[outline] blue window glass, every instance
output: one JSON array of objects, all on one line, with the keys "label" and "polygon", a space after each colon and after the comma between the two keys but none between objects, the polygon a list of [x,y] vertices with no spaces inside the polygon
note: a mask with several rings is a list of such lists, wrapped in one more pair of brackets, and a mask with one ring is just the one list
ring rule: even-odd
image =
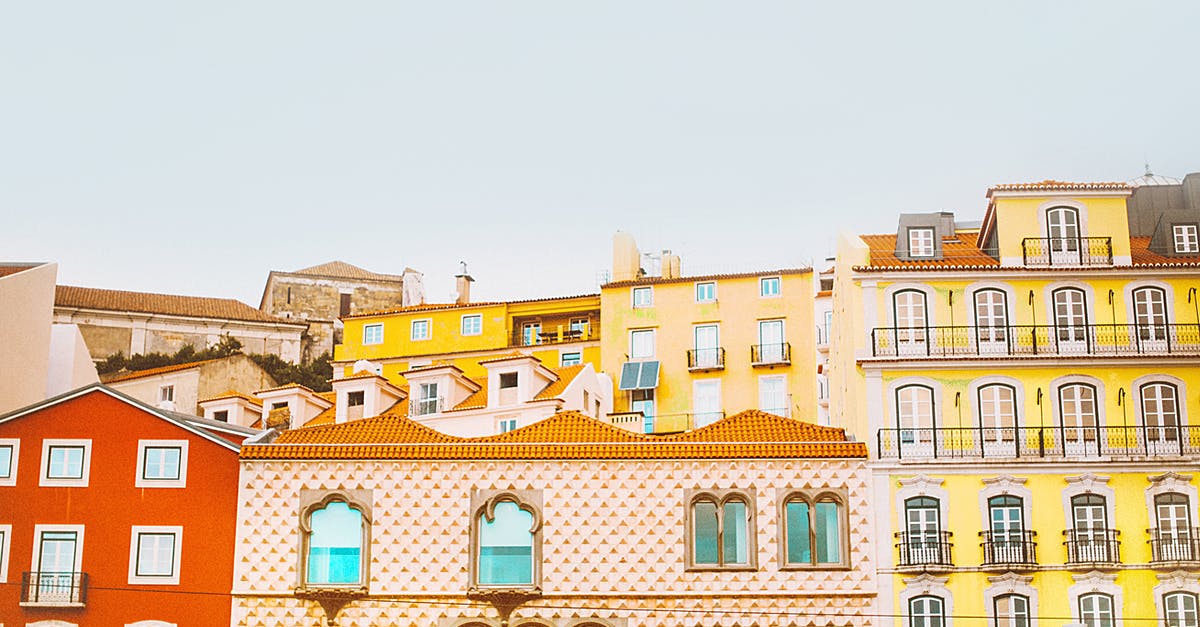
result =
[{"label": "blue window glass", "polygon": [[802,501],[791,501],[786,504],[785,511],[787,521],[787,562],[797,564],[807,564],[812,562],[812,558],[809,519],[809,504]]},{"label": "blue window glass", "polygon": [[747,517],[746,506],[744,502],[734,500],[727,502],[724,506],[722,543],[723,547],[723,563],[727,565],[732,564],[749,564]]},{"label": "blue window glass", "polygon": [[12,474],[12,460],[13,446],[9,445],[0,446],[0,478],[9,478]]},{"label": "blue window glass", "polygon": [[362,513],[350,507],[344,502],[331,502],[324,508],[313,512],[310,517],[311,531],[309,539],[306,582],[310,584],[330,585],[341,584],[357,584],[362,582]]},{"label": "blue window glass", "polygon": [[699,564],[718,564],[718,527],[717,508],[715,503],[708,501],[700,501],[693,504],[694,563]]},{"label": "blue window glass", "polygon": [[502,501],[495,506],[493,519],[489,521],[486,512],[480,515],[479,529],[478,585],[533,585],[533,516],[530,512],[523,510],[514,502]]},{"label": "blue window glass", "polygon": [[840,561],[840,554],[839,519],[838,504],[830,501],[820,501],[815,504],[815,521],[816,559],[817,563],[836,563]]}]

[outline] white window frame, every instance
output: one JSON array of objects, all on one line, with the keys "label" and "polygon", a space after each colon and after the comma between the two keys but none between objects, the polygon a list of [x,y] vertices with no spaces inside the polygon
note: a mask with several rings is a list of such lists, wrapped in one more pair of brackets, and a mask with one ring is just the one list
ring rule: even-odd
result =
[{"label": "white window frame", "polygon": [[[43,443],[41,465],[39,479],[39,486],[46,487],[85,487],[89,486],[92,439],[44,439]],[[82,478],[54,478],[48,477],[51,447],[83,447]]]},{"label": "white window frame", "polygon": [[159,402],[174,402],[174,385],[171,384],[159,386],[158,397]]},{"label": "white window frame", "polygon": [[7,476],[0,477],[0,486],[15,486],[17,479],[18,464],[20,448],[20,439],[12,438],[0,439],[0,448],[10,448],[10,456],[9,473]]},{"label": "white window frame", "polygon": [[[187,476],[188,440],[138,440],[137,472],[135,480],[135,487],[142,488],[185,488]],[[145,454],[147,448],[176,448],[180,450],[179,469],[179,479],[164,479],[146,478],[145,473]]]},{"label": "white window frame", "polygon": [[[566,367],[574,365],[579,365],[583,363],[581,351],[565,351],[560,353],[560,367]],[[576,362],[569,364],[565,363],[567,356],[576,356]]]},{"label": "white window frame", "polygon": [[8,583],[8,578],[7,576],[9,567],[11,546],[12,526],[11,524],[0,525],[0,583]]},{"label": "white window frame", "polygon": [[[367,324],[363,326],[363,345],[377,345],[383,343],[384,335],[384,327],[383,323],[374,323],[372,324]],[[376,329],[378,332],[377,337],[372,337]],[[374,339],[374,341],[369,340]]]},{"label": "white window frame", "polygon": [[[701,281],[694,284],[694,294],[696,303],[711,303],[717,301],[717,287],[715,281]],[[711,286],[712,293],[710,298],[702,299],[700,296],[700,292],[701,286]]]},{"label": "white window frame", "polygon": [[[653,286],[641,286],[631,288],[631,304],[632,308],[648,308],[654,306]],[[639,303],[638,294],[648,294],[649,296],[648,300],[643,303]]]},{"label": "white window frame", "polygon": [[[651,361],[656,359],[656,354],[657,350],[656,343],[656,329],[631,329],[629,333],[629,355],[631,361],[639,361],[644,360]],[[635,344],[634,339],[636,333],[649,333],[650,339],[650,351],[649,355],[634,355],[634,348]]]},{"label": "white window frame", "polygon": [[83,563],[84,537],[85,525],[35,524],[34,528],[32,553],[30,563],[32,572],[41,572],[40,558],[41,554],[41,538],[44,532],[74,532],[76,536],[76,548],[74,563],[79,572],[84,572]]},{"label": "white window frame", "polygon": [[[693,410],[693,428],[698,428],[717,421],[719,418],[710,421],[704,425],[697,424],[695,419],[703,414],[721,414],[723,411],[723,404],[721,378],[711,378],[709,379],[699,379],[693,380],[693,392],[692,396]],[[702,408],[698,406],[698,400],[704,397],[702,389],[707,388],[716,392],[710,396],[715,400],[716,408]]]},{"label": "white window frame", "polygon": [[[415,319],[410,322],[410,341],[426,341],[432,338],[432,323],[431,318],[425,318],[421,319]],[[418,323],[424,323],[424,327],[425,331],[423,337],[417,337],[416,332]]]},{"label": "white window frame", "polygon": [[[782,293],[782,280],[781,276],[773,276],[769,277],[760,277],[759,284],[760,298],[771,298],[780,297]],[[766,286],[769,285],[768,281],[774,281],[775,289],[774,293],[767,293]]]},{"label": "white window frame", "polygon": [[[460,334],[463,336],[477,336],[482,334],[482,314],[463,314],[460,319]],[[468,319],[474,319],[478,321],[478,325],[469,333],[466,325]]]},{"label": "white window frame", "polygon": [[[790,396],[788,392],[788,388],[787,375],[779,374],[777,375],[763,375],[758,377],[757,402],[757,406],[760,411],[769,412],[776,410],[781,410],[783,417],[790,417]],[[763,407],[764,382],[778,383],[781,386],[783,407]]]},{"label": "white window frame", "polygon": [[[515,417],[506,417],[497,419],[497,432],[498,434],[512,431],[518,428],[518,419]],[[506,426],[510,428],[505,429]]]},{"label": "white window frame", "polygon": [[[182,526],[131,526],[128,578],[128,583],[134,585],[178,585],[180,578],[180,562],[182,543]],[[170,575],[137,575],[138,560],[139,538],[141,534],[169,534],[174,536],[173,543],[172,571]]]},{"label": "white window frame", "polygon": [[1196,224],[1173,224],[1172,228],[1174,248],[1175,253],[1179,254],[1200,252],[1200,227]]},{"label": "white window frame", "polygon": [[936,253],[936,247],[934,239],[935,235],[935,229],[931,227],[912,227],[908,229],[909,249],[909,257],[928,258],[934,257]]}]

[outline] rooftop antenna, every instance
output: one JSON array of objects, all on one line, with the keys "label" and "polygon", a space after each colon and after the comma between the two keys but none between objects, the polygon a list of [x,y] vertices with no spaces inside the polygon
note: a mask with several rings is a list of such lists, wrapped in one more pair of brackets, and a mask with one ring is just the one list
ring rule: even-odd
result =
[{"label": "rooftop antenna", "polygon": [[1149,177],[1153,175],[1151,169],[1150,165],[1147,158],[1144,154],[1144,164],[1145,176]]}]

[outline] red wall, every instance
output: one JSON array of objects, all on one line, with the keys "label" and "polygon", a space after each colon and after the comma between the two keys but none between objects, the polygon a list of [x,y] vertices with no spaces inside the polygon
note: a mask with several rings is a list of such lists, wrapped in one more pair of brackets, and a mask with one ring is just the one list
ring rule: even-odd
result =
[{"label": "red wall", "polygon": [[[0,437],[21,439],[16,487],[0,486],[0,524],[13,524],[6,585],[0,585],[0,622],[18,624],[46,619],[58,619],[81,625],[120,626],[141,620],[161,620],[182,625],[229,625],[239,470],[237,453],[103,392],[95,389],[80,396],[0,424]],[[22,573],[32,569],[35,524],[83,524],[82,569],[89,577],[85,609],[19,607]],[[183,526],[178,585],[134,585],[128,583],[131,527],[137,525]],[[188,440],[187,488],[136,488],[138,439]],[[92,439],[89,487],[38,487],[43,438],[88,438]]]}]

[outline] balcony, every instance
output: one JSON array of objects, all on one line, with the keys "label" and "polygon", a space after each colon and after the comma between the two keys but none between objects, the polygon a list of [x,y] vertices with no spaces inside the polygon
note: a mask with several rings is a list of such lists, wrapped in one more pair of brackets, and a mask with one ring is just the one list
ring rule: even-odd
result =
[{"label": "balcony", "polygon": [[756,344],[751,346],[751,365],[754,367],[769,367],[779,365],[789,365],[791,362],[791,350],[790,343],[784,342],[785,343]]},{"label": "balcony", "polygon": [[903,429],[881,429],[877,431],[877,455],[879,459],[920,460],[1055,458],[1069,459],[1127,457],[1184,457],[1200,455],[1200,426],[1178,425],[1158,427],[1139,425],[1135,426],[1045,427],[1010,427],[1004,428],[950,427]]},{"label": "balcony", "polygon": [[629,411],[625,412],[612,412],[607,415],[607,421],[613,425],[636,433],[655,434],[663,434],[683,432],[702,427],[720,420],[725,417],[724,411],[660,414],[647,416],[641,411]]},{"label": "balcony", "polygon": [[984,553],[983,566],[995,568],[1002,570],[1028,570],[1037,566],[1035,532],[1027,530],[1014,531],[982,531],[978,533],[983,539],[981,545]]},{"label": "balcony", "polygon": [[80,572],[23,572],[20,605],[26,607],[85,607],[86,601],[88,574]]},{"label": "balcony", "polygon": [[1022,243],[1023,265],[1029,267],[1113,266],[1112,242],[1110,237],[1067,237],[1065,238],[1023,238]]},{"label": "balcony", "polygon": [[907,532],[898,532],[893,535],[898,540],[896,547],[899,553],[898,568],[912,572],[937,572],[951,569],[953,565],[951,553],[952,545],[950,539],[953,533],[945,531],[940,531],[928,534],[911,534]]},{"label": "balcony", "polygon": [[826,325],[819,325],[815,327],[816,331],[816,344],[818,349],[828,349],[831,341],[830,334],[831,328]]},{"label": "balcony", "polygon": [[1109,529],[1069,529],[1062,532],[1067,539],[1063,542],[1067,549],[1067,565],[1077,569],[1088,570],[1115,567],[1120,564],[1120,550],[1119,530]]},{"label": "balcony", "polygon": [[599,326],[590,324],[583,327],[567,328],[557,330],[523,329],[515,329],[509,340],[509,347],[517,347],[562,344],[576,342],[600,340]]},{"label": "balcony", "polygon": [[721,370],[725,368],[725,348],[713,348],[691,349],[687,351],[687,361],[689,371],[700,371]]},{"label": "balcony", "polygon": [[873,328],[872,333],[872,358],[912,357],[949,358],[1022,356],[1123,356],[1171,355],[1200,356],[1200,324],[1093,324],[1064,327],[1051,325],[967,326],[946,326],[903,328]]},{"label": "balcony", "polygon": [[409,418],[418,418],[422,416],[430,416],[439,414],[445,411],[445,398],[440,396],[435,398],[415,399],[410,399],[409,404]]},{"label": "balcony", "polygon": [[1186,568],[1190,569],[1200,567],[1200,528],[1194,527],[1188,527],[1170,529],[1164,528],[1153,528],[1148,530],[1152,554],[1152,565],[1156,568],[1172,570],[1179,568]]}]

